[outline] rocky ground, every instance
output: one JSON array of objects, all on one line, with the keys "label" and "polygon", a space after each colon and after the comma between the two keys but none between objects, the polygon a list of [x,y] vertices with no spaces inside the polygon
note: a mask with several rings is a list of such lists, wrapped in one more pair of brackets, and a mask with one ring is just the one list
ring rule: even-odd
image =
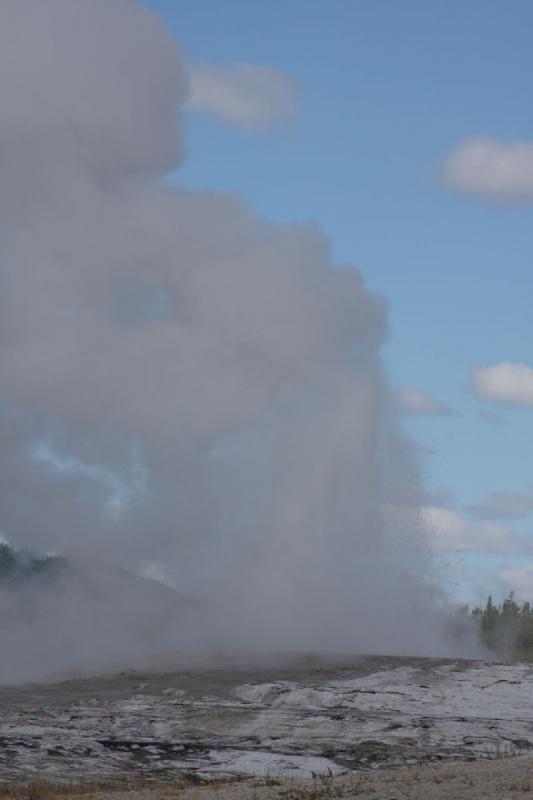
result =
[{"label": "rocky ground", "polygon": [[[521,664],[510,665],[479,662],[370,657],[353,659],[284,661],[267,667],[228,665],[171,672],[132,672],[53,683],[0,689],[0,782],[52,781],[137,780],[172,783],[186,776],[197,781],[249,776],[271,782],[268,786],[255,784],[252,795],[235,794],[244,790],[236,783],[225,797],[282,796],[257,793],[261,790],[278,791],[277,779],[307,779],[330,782],[328,790],[354,780],[369,781],[377,770],[392,770],[399,777],[402,768],[410,765],[416,770],[458,768],[454,762],[480,759],[492,770],[506,756],[522,756],[533,750],[533,666]],[[509,758],[507,765],[527,764],[525,787],[532,764],[527,758]],[[346,796],[342,794],[302,795],[306,797]],[[408,796],[392,792],[388,798]]]}]

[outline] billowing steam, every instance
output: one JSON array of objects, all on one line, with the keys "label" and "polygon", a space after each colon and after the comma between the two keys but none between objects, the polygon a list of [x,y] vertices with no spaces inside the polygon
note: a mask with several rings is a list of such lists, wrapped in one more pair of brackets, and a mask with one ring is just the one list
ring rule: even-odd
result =
[{"label": "billowing steam", "polygon": [[153,653],[220,648],[427,651],[437,648],[433,591],[425,581],[426,559],[417,525],[402,525],[389,510],[417,493],[408,456],[390,421],[390,404],[378,352],[387,334],[385,303],[365,290],[357,269],[332,266],[327,238],[315,224],[279,226],[253,216],[235,197],[213,191],[189,191],[163,180],[183,159],[179,108],[188,95],[187,75],[174,41],[157,16],[129,0],[0,0],[0,247],[1,533],[15,548],[62,555],[70,567],[2,589],[0,679],[28,678],[77,665],[98,665]]}]

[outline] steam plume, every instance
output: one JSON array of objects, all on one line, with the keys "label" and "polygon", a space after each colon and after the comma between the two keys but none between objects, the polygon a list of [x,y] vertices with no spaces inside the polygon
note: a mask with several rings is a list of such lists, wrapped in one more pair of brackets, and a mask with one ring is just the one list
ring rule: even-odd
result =
[{"label": "steam plume", "polygon": [[[33,677],[51,670],[176,649],[236,647],[425,651],[438,647],[432,615],[434,594],[422,578],[427,559],[417,525],[403,526],[383,510],[417,494],[408,453],[392,424],[379,350],[387,335],[386,303],[366,290],[356,269],[332,265],[328,239],[315,224],[277,226],[252,215],[235,197],[212,191],[189,191],[163,180],[184,158],[179,109],[186,100],[188,81],[177,46],[157,16],[129,0],[2,0],[0,4],[0,88],[1,464],[1,533],[16,547],[61,554],[75,567],[52,584],[3,590],[2,679]],[[135,581],[133,574],[156,575],[162,582]]]}]

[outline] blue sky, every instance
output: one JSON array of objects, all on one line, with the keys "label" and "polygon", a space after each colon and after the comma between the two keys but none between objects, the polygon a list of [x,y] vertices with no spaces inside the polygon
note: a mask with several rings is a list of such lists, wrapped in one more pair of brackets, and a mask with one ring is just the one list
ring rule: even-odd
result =
[{"label": "blue sky", "polygon": [[476,600],[488,585],[501,595],[511,584],[525,595],[530,574],[527,536],[533,541],[533,512],[514,519],[472,516],[465,508],[483,501],[492,490],[528,496],[533,484],[533,400],[517,404],[511,395],[492,403],[497,394],[468,391],[473,369],[507,362],[533,368],[533,190],[516,188],[515,161],[521,175],[532,169],[529,156],[510,155],[510,175],[501,189],[482,185],[487,173],[456,177],[443,184],[442,165],[472,137],[483,136],[496,143],[533,142],[533,104],[531,99],[533,4],[528,0],[472,0],[468,2],[357,0],[271,0],[267,3],[232,0],[223,4],[210,0],[153,0],[144,4],[159,12],[179,39],[192,69],[203,61],[216,70],[238,63],[273,68],[297,83],[294,118],[268,130],[251,131],[220,118],[220,113],[188,113],[188,161],[176,179],[188,186],[208,186],[236,191],[260,214],[279,221],[317,220],[331,237],[335,259],[359,266],[369,287],[387,296],[390,306],[391,338],[383,353],[393,388],[424,393],[455,412],[450,414],[405,414],[405,429],[420,446],[423,479],[428,488],[449,487],[448,522],[467,525],[458,536],[491,537],[490,524],[525,538],[524,550],[465,545],[460,568],[448,552],[458,596]]}]

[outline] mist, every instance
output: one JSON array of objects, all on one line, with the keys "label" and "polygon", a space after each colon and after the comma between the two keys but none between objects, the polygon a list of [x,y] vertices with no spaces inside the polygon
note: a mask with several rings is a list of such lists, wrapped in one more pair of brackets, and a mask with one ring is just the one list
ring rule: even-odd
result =
[{"label": "mist", "polygon": [[412,453],[398,426],[379,351],[388,337],[386,301],[369,292],[355,266],[333,264],[329,239],[316,223],[280,226],[256,217],[236,196],[211,190],[193,191],[180,185],[178,170],[185,157],[181,111],[189,95],[187,70],[178,45],[158,16],[129,0],[0,0],[0,441],[0,534],[19,550],[62,555],[72,567],[55,579],[2,587],[0,680],[27,680],[75,668],[96,667],[169,653],[237,651],[443,654],[447,648],[442,630],[445,602],[432,576],[431,557],[418,514],[395,514],[394,509],[415,505],[420,490]]}]

